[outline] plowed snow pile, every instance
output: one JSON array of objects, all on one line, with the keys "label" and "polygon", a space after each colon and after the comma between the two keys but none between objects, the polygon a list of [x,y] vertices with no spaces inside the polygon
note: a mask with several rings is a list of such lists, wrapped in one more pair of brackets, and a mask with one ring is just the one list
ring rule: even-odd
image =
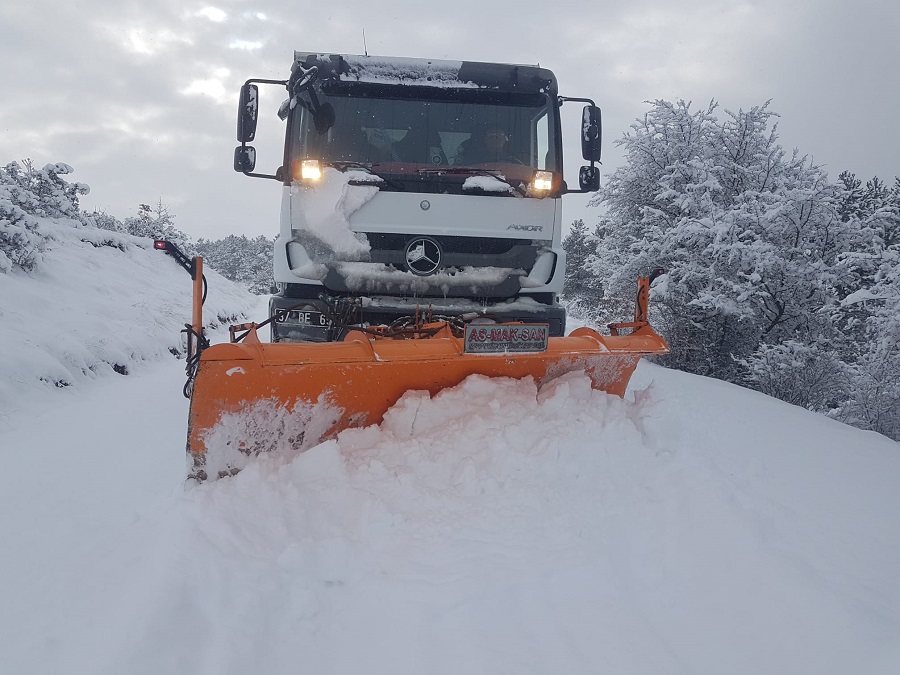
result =
[{"label": "plowed snow pile", "polygon": [[[895,504],[900,465],[896,444],[729,385],[648,366],[639,369],[632,401],[592,392],[583,376],[570,376],[537,393],[530,381],[473,379],[434,398],[409,393],[378,427],[349,431],[298,456],[257,461],[234,478],[181,490],[183,404],[175,405],[181,374],[168,364],[150,375],[113,381],[76,404],[112,411],[104,432],[90,421],[71,429],[80,408],[45,416],[37,429],[0,436],[17,447],[27,438],[40,452],[14,454],[3,479],[2,511],[9,521],[4,579],[11,587],[1,625],[5,672],[66,673],[894,673],[900,661],[900,518]],[[25,470],[45,457],[50,471]]]}]

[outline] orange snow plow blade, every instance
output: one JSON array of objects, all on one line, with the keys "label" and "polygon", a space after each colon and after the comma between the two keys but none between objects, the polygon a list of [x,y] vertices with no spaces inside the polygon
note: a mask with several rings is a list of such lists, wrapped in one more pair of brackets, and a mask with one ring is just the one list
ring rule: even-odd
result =
[{"label": "orange snow plow blade", "polygon": [[433,395],[476,374],[488,377],[531,378],[539,385],[576,370],[587,374],[594,388],[622,397],[636,365],[643,356],[669,353],[667,344],[648,323],[649,286],[662,269],[639,279],[633,321],[609,324],[611,335],[604,336],[589,328],[579,328],[566,337],[550,337],[549,323],[494,323],[479,315],[464,315],[426,323],[416,314],[383,326],[340,325],[349,331],[342,341],[260,343],[256,329],[278,318],[277,314],[261,324],[231,325],[231,343],[210,346],[203,332],[202,306],[205,293],[202,258],[189,259],[168,240],[156,240],[154,246],[172,256],[193,277],[193,322],[185,325],[188,380],[183,391],[190,400],[187,448],[194,464],[189,477],[200,480],[235,474],[253,455],[302,451],[349,428],[381,423],[386,412],[408,391],[426,391]]},{"label": "orange snow plow blade", "polygon": [[[260,343],[253,326],[243,342],[211,346],[202,352],[193,386],[189,419],[188,448],[194,459],[193,477],[203,480],[237,472],[245,459],[288,442],[293,449],[305,449],[348,428],[380,423],[386,411],[408,390],[426,390],[432,395],[477,373],[489,377],[534,378],[538,385],[568,372],[583,371],[590,377],[593,387],[621,397],[641,356],[668,352],[667,344],[647,323],[611,325],[614,335],[604,336],[588,328],[575,329],[568,337],[549,337],[546,351],[518,353],[466,353],[463,338],[454,337],[448,325],[431,336],[417,339],[380,338],[354,330],[341,342],[319,343]],[[628,335],[616,335],[623,326],[634,331]]]}]

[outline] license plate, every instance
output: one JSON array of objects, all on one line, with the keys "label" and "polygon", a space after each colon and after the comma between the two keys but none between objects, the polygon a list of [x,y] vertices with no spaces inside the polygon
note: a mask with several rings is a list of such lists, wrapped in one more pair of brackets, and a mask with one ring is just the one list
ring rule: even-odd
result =
[{"label": "license plate", "polygon": [[303,310],[290,310],[292,311],[279,312],[276,320],[280,323],[292,323],[309,326],[322,327],[326,327],[328,323],[326,315],[320,312]]},{"label": "license plate", "polygon": [[466,326],[464,352],[469,353],[503,353],[542,352],[547,350],[549,337],[549,324],[470,324]]}]

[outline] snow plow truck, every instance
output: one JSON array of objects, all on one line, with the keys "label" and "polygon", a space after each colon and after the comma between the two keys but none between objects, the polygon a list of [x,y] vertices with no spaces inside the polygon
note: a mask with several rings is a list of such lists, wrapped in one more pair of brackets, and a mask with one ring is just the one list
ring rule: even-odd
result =
[{"label": "snow plow truck", "polygon": [[[650,279],[639,278],[634,320],[610,325],[610,336],[582,327],[565,336],[565,308],[558,303],[565,275],[561,202],[564,195],[599,190],[601,112],[591,99],[560,97],[554,73],[539,66],[296,52],[288,80],[249,79],[240,90],[234,169],[246,175],[278,182],[282,191],[280,226],[274,249],[274,287],[267,321],[231,327],[231,342],[209,346],[202,330],[202,259],[189,260],[166,241],[156,246],[175,255],[194,277],[194,316],[188,332],[189,451],[192,477],[201,480],[236,473],[253,455],[286,447],[300,451],[349,427],[376,423],[407,390],[428,390],[432,395],[473,375],[535,379],[538,384],[575,370],[587,372],[595,388],[621,396],[640,357],[667,352],[667,345],[646,321]],[[283,160],[274,173],[257,173],[255,147],[260,85],[287,90],[277,115],[285,122]],[[561,106],[575,102],[584,104],[577,130],[584,160],[575,189],[563,175]],[[268,326],[268,341],[259,340],[261,327]]]}]

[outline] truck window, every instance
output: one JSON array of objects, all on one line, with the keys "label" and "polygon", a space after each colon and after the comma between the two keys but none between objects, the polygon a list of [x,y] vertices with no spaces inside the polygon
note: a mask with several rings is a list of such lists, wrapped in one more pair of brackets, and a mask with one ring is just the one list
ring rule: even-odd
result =
[{"label": "truck window", "polygon": [[502,94],[472,90],[454,90],[430,92],[430,98],[410,92],[403,96],[371,95],[363,90],[348,92],[340,90],[317,94],[333,106],[335,113],[335,124],[323,134],[316,130],[310,112],[302,105],[294,106],[292,123],[294,158],[315,158],[330,162],[353,162],[382,165],[380,171],[412,173],[423,167],[459,165],[494,165],[509,167],[508,171],[529,173],[535,169],[557,170],[552,164],[556,125],[549,122],[556,109],[544,94]]}]

